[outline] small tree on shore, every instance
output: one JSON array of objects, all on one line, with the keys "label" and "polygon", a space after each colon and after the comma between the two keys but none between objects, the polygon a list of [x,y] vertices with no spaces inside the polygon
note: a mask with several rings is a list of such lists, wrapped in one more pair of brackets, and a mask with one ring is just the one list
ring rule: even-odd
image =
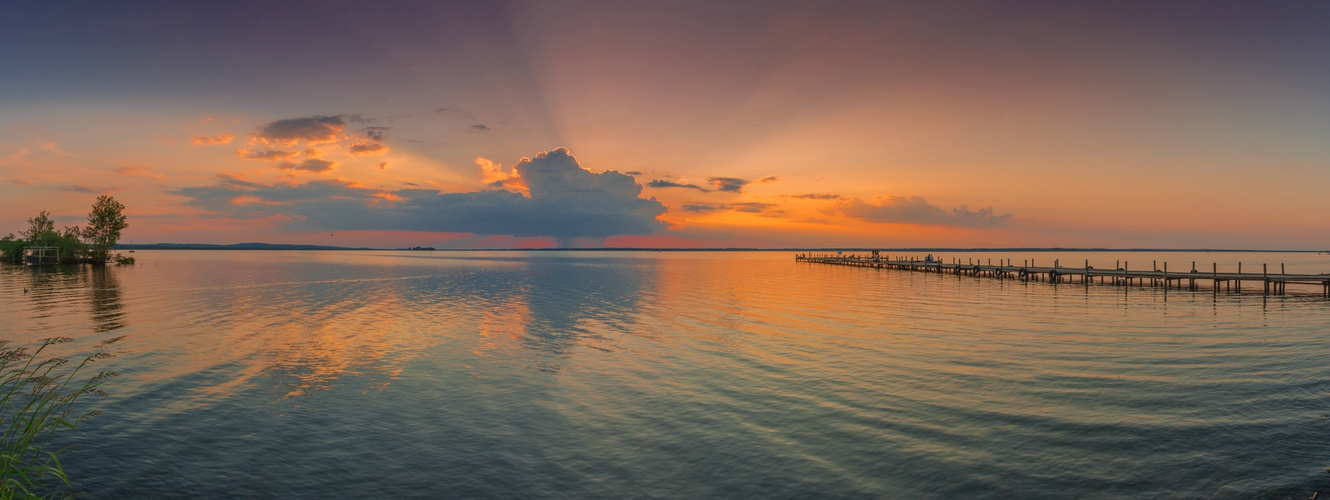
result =
[{"label": "small tree on shore", "polygon": [[128,227],[126,216],[122,213],[125,207],[111,196],[103,195],[98,197],[88,216],[88,226],[81,231],[83,237],[90,245],[94,262],[104,263],[110,259],[110,251],[118,243],[122,230]]},{"label": "small tree on shore", "polygon": [[49,216],[49,212],[43,209],[38,216],[28,219],[29,229],[21,233],[24,239],[30,242],[34,242],[39,239],[47,232],[53,232],[55,229],[54,222]]}]

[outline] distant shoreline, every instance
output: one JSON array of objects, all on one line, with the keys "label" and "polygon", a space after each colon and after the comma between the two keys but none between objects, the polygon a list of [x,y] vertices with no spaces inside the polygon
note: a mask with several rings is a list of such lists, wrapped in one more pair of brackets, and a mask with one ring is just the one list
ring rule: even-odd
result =
[{"label": "distant shoreline", "polygon": [[559,252],[582,251],[614,251],[637,252],[646,251],[677,252],[870,252],[874,250],[896,252],[1099,252],[1173,252],[1272,253],[1326,253],[1328,250],[1273,250],[1251,249],[1207,249],[1203,248],[1185,249],[1150,248],[1073,248],[1051,247],[966,248],[942,247],[881,248],[861,247],[779,248],[652,248],[630,247],[594,248],[541,248],[525,249],[503,248],[465,249],[428,249],[347,247],[312,245],[255,243],[244,243],[224,245],[214,244],[194,244],[160,243],[156,244],[123,244],[116,246],[116,250],[280,250],[379,251],[444,252]]}]

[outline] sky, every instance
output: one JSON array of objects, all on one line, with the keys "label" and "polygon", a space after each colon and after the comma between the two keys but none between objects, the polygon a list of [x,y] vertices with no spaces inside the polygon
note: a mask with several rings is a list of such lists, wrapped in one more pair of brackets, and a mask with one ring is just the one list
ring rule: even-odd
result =
[{"label": "sky", "polygon": [[534,2],[5,2],[0,10],[0,234],[18,233],[39,210],[50,210],[58,226],[82,224],[97,195],[112,195],[128,208],[124,241],[138,243],[292,243],[384,248],[711,247],[1026,247],[1330,249],[1330,50],[1330,4],[1318,2],[839,2],[634,0]]}]

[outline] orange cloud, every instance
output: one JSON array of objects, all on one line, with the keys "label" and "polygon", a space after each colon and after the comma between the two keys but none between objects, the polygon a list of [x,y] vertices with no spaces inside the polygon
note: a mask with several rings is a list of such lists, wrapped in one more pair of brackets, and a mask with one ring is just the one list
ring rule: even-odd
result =
[{"label": "orange cloud", "polygon": [[287,162],[281,163],[278,167],[289,170],[304,171],[322,173],[331,171],[337,166],[335,162],[316,159],[307,159],[298,164]]},{"label": "orange cloud", "polygon": [[280,161],[288,160],[301,153],[296,152],[276,150],[258,151],[238,150],[236,154],[241,157],[246,159],[253,160]]},{"label": "orange cloud", "polygon": [[223,134],[221,135],[212,137],[202,136],[197,136],[193,138],[191,142],[198,145],[210,145],[229,144],[235,138],[235,134]]},{"label": "orange cloud", "polygon": [[138,165],[123,165],[116,170],[119,173],[127,175],[161,179],[166,177],[163,175],[156,173],[154,168]]},{"label": "orange cloud", "polygon": [[231,199],[230,201],[231,205],[238,206],[261,205],[271,206],[282,205],[284,204],[280,202],[265,200],[256,196],[242,195]]},{"label": "orange cloud", "polygon": [[823,213],[837,214],[870,222],[965,227],[989,227],[1003,223],[1010,218],[1010,214],[997,214],[990,206],[972,212],[965,204],[947,211],[928,203],[923,197],[912,194],[908,196],[894,196],[880,197],[871,202],[856,198],[841,201]]},{"label": "orange cloud", "polygon": [[[501,164],[492,161],[482,157],[477,157],[474,161],[481,168],[482,182],[490,186],[510,188],[525,192],[527,191],[527,187],[516,170],[510,172],[504,171]],[[523,160],[530,161],[524,157]]]},{"label": "orange cloud", "polygon": [[358,144],[351,146],[348,150],[349,154],[356,156],[360,156],[379,155],[387,153],[389,149],[388,147],[378,143],[367,143],[363,144]]},{"label": "orange cloud", "polygon": [[337,141],[339,136],[345,129],[346,123],[341,116],[313,116],[309,117],[277,120],[264,125],[254,136],[255,140],[270,147],[289,147],[303,142],[310,145],[328,143]]}]

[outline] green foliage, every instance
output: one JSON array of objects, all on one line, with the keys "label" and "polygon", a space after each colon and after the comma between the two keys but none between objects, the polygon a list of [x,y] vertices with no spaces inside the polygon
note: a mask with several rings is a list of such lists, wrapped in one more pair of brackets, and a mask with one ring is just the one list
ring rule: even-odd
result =
[{"label": "green foliage", "polygon": [[17,238],[11,233],[0,240],[0,260],[7,262],[22,263],[23,254],[28,244],[24,239]]},{"label": "green foliage", "polygon": [[25,240],[31,242],[45,233],[50,232],[54,232],[54,221],[50,219],[48,211],[42,210],[37,217],[28,219],[29,229],[21,233]]},{"label": "green foliage", "polygon": [[75,264],[87,254],[88,246],[71,234],[61,234],[53,231],[49,231],[40,235],[35,241],[31,241],[29,246],[51,246],[59,248],[59,259],[61,264]]},{"label": "green foliage", "polygon": [[115,372],[102,372],[79,385],[72,381],[88,363],[110,356],[103,353],[90,355],[66,374],[61,369],[68,361],[59,357],[39,360],[40,353],[51,345],[72,341],[64,337],[45,340],[35,351],[30,352],[25,348],[8,348],[8,341],[0,341],[0,428],[4,429],[0,441],[0,499],[31,498],[48,491],[44,481],[54,478],[67,485],[69,481],[57,457],[59,450],[48,450],[50,437],[59,431],[71,431],[82,421],[99,412],[75,415],[74,402],[78,397],[89,394],[106,395],[97,387],[108,377],[115,376]]},{"label": "green foliage", "polygon": [[[0,261],[22,263],[24,251],[29,247],[38,246],[59,247],[59,259],[62,264],[78,263],[90,257],[96,263],[104,263],[111,260],[110,250],[119,242],[122,230],[129,226],[123,213],[124,206],[111,197],[103,195],[96,200],[88,217],[88,227],[66,226],[63,231],[57,231],[48,211],[43,210],[35,217],[28,219],[29,228],[21,233],[21,239],[11,234],[0,240]],[[124,263],[117,258],[117,263]]]},{"label": "green foliage", "polygon": [[135,258],[131,256],[125,256],[121,254],[117,253],[113,259],[116,265],[131,265],[135,264]]},{"label": "green foliage", "polygon": [[80,232],[91,246],[92,257],[94,262],[103,263],[111,259],[110,251],[119,241],[122,230],[128,227],[123,205],[110,196],[103,195],[98,197],[88,216],[88,226]]}]

